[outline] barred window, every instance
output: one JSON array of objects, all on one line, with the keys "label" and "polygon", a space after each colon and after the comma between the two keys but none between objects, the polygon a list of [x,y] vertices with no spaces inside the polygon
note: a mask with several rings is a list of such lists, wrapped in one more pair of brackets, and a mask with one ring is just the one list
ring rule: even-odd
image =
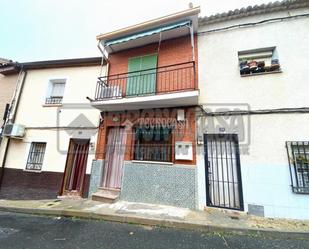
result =
[{"label": "barred window", "polygon": [[41,170],[42,166],[45,152],[46,147],[46,143],[38,142],[32,142],[31,145],[27,161],[26,168],[28,170],[42,171]]},{"label": "barred window", "polygon": [[157,126],[159,127],[141,127],[135,127],[135,141],[134,156],[134,160],[151,161],[172,162],[172,148],[171,144],[172,140],[172,129],[167,127]]},{"label": "barred window", "polygon": [[305,193],[309,194],[309,142],[301,141],[297,141],[299,142],[287,142],[287,149],[288,153],[289,163],[291,178],[293,192],[300,193]]}]

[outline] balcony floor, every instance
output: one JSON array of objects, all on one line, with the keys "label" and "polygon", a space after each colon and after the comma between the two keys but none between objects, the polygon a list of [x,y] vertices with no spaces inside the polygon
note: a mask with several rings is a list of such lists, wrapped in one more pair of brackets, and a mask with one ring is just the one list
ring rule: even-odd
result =
[{"label": "balcony floor", "polygon": [[187,91],[170,93],[166,94],[152,95],[132,97],[122,98],[109,99],[105,100],[94,101],[90,104],[94,107],[102,111],[111,111],[132,110],[154,108],[174,107],[179,106],[193,106],[198,104],[198,100],[199,92],[198,90],[193,90],[191,91]]}]

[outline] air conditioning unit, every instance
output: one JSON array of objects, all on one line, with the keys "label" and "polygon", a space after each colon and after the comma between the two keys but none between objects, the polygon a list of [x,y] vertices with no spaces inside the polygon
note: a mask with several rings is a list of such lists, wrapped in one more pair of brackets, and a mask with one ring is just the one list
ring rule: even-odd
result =
[{"label": "air conditioning unit", "polygon": [[101,93],[102,98],[121,98],[122,96],[122,92],[120,86],[110,86],[102,88]]},{"label": "air conditioning unit", "polygon": [[3,136],[14,138],[21,139],[25,136],[25,126],[18,124],[6,124],[3,129]]}]

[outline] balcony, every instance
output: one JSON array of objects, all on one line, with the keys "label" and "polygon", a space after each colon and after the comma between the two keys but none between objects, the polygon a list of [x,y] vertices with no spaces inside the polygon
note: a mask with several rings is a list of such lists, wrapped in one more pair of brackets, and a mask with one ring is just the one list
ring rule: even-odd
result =
[{"label": "balcony", "polygon": [[111,111],[153,108],[196,105],[198,102],[198,92],[196,84],[196,77],[195,64],[192,60],[191,62],[177,64],[137,71],[106,76],[98,78],[94,101],[92,103],[93,106],[103,111]]}]

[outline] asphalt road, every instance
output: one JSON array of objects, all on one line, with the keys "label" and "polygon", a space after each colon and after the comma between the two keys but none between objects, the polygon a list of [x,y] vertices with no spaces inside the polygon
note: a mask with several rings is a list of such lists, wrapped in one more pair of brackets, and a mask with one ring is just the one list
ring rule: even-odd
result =
[{"label": "asphalt road", "polygon": [[272,248],[281,248],[279,249],[292,248],[309,249],[309,239],[287,240],[289,239],[274,239],[251,236],[230,235],[211,233],[206,233],[195,231],[153,227],[141,226],[101,221],[86,220],[63,218],[46,217],[9,213],[0,212],[0,249],[16,249],[55,248],[60,249],[60,248],[113,249],[155,249],[174,249],[179,248],[183,249],[208,248],[228,249],[235,248],[253,249]]}]

